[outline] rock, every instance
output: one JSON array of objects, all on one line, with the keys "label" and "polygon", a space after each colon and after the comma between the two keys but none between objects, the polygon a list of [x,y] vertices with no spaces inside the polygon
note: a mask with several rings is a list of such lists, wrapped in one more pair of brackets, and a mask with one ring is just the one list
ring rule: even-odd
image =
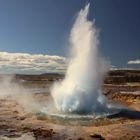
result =
[{"label": "rock", "polygon": [[36,128],[38,129],[33,129],[32,132],[33,132],[35,137],[38,138],[43,138],[52,137],[52,136],[54,133],[53,129],[49,130],[48,130],[41,128]]},{"label": "rock", "polygon": [[18,114],[19,113],[16,109],[15,111],[12,112]]},{"label": "rock", "polygon": [[78,138],[78,140],[86,140],[83,138]]},{"label": "rock", "polygon": [[104,140],[106,139],[99,134],[90,134],[91,139],[92,138],[95,138],[100,140]]},{"label": "rock", "polygon": [[27,118],[23,116],[18,119],[20,120],[25,120]]}]

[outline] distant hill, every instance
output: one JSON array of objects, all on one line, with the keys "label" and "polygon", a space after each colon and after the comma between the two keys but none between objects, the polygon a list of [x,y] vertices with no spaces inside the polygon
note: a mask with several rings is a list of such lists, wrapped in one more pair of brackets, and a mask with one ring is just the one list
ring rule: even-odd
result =
[{"label": "distant hill", "polygon": [[[110,70],[108,73],[108,74],[105,79],[105,83],[108,84],[116,84],[131,83],[135,82],[136,83],[140,83],[140,70]],[[7,76],[12,76],[16,78],[16,79],[20,79],[28,81],[43,81],[41,82],[49,81],[53,81],[63,79],[65,75],[64,74],[56,73],[42,73],[44,74],[35,75],[19,74],[0,74],[0,78]]]}]

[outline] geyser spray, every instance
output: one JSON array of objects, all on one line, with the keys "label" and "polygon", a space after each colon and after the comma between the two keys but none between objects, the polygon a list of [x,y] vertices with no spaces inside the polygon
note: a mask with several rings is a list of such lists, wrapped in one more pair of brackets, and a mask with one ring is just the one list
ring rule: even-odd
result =
[{"label": "geyser spray", "polygon": [[104,96],[102,95],[101,91],[101,87],[104,77],[104,76],[108,69],[108,64],[100,55],[98,51],[98,47],[99,43],[98,38],[98,33],[95,27],[94,22],[90,21],[87,18],[90,4],[87,4],[84,9],[80,10],[80,11],[77,16],[76,20],[71,30],[69,39],[71,50],[71,57],[66,73],[66,75],[63,81],[54,83],[54,84],[51,90],[51,94],[53,98],[56,107],[59,111],[68,112],[85,113],[94,112],[98,111],[99,112],[105,109],[106,107],[106,100]]}]

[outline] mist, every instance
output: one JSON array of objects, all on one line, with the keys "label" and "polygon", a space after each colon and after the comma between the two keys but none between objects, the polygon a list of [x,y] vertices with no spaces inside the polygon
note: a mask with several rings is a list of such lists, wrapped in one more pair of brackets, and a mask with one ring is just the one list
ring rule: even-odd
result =
[{"label": "mist", "polygon": [[40,103],[36,100],[35,99],[33,96],[33,94],[31,94],[29,89],[24,87],[19,81],[17,81],[14,75],[2,75],[2,77],[0,79],[0,99],[6,99],[15,101],[27,111],[30,112],[35,112],[39,110],[40,110],[41,106],[41,103]]},{"label": "mist", "polygon": [[57,110],[64,112],[71,112],[82,113],[97,112],[95,111],[101,112],[106,109],[106,104],[107,100],[104,95],[102,95],[101,87],[103,83],[104,77],[107,72],[109,68],[109,63],[103,58],[99,52],[99,48],[98,31],[96,28],[95,23],[94,21],[90,21],[88,20],[88,16],[89,8],[90,4],[87,4],[84,9],[81,9],[77,16],[74,24],[71,30],[69,39],[70,49],[70,56],[71,56],[64,80],[54,83],[51,90],[51,94],[53,98]]}]

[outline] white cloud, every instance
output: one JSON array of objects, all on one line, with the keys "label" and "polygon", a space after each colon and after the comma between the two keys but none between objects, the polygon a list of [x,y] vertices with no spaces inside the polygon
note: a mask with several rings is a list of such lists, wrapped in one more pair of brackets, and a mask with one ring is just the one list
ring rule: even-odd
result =
[{"label": "white cloud", "polygon": [[128,61],[128,64],[140,64],[140,60],[138,59],[136,60],[132,60]]},{"label": "white cloud", "polygon": [[57,56],[53,55],[54,56],[49,55],[37,54],[19,53],[12,53],[4,52],[0,52],[0,73],[27,73],[31,74],[36,73],[55,72],[64,72],[66,69],[67,64],[66,59],[66,58],[61,56]]}]

